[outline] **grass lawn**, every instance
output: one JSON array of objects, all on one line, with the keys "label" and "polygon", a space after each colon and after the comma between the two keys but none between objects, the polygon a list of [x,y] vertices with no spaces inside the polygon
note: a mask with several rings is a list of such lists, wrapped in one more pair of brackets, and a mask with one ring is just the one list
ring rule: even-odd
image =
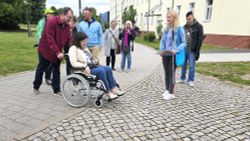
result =
[{"label": "grass lawn", "polygon": [[197,63],[196,68],[196,69],[198,73],[207,75],[219,78],[220,80],[224,80],[233,82],[239,84],[250,86],[250,62],[229,62],[227,63]]},{"label": "grass lawn", "polygon": [[27,32],[0,32],[0,75],[3,76],[12,73],[20,72],[34,69],[37,64],[37,59],[38,61],[37,54],[37,49],[32,46],[35,44],[35,37],[33,32],[33,38],[28,38],[27,36]]},{"label": "grass lawn", "polygon": [[[159,48],[160,41],[158,40],[156,40],[152,42],[148,42],[143,40],[143,37],[137,37],[135,41],[135,42],[147,45],[148,46],[153,47],[153,48],[158,50]],[[202,48],[200,49],[204,51],[211,50],[232,50],[232,48],[218,47],[217,46],[205,45],[203,44]]]},{"label": "grass lawn", "polygon": [[[250,86],[250,62],[236,62],[234,63],[230,62],[228,63],[197,63],[196,68],[197,72],[201,74],[207,75],[219,78],[220,80],[224,80],[233,82],[239,84]],[[136,42],[139,43],[146,45],[158,50],[159,48],[159,41],[157,40],[153,42],[148,42],[144,41],[142,37],[138,37],[140,38],[136,38]],[[203,45],[201,49],[202,50],[224,50],[229,48],[227,48],[219,47],[207,45]]]}]

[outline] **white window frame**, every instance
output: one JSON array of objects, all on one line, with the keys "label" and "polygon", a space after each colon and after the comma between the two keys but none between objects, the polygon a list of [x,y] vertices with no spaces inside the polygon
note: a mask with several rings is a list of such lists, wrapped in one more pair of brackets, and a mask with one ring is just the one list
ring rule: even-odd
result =
[{"label": "white window frame", "polygon": [[[152,26],[154,23],[154,16],[150,16],[151,19],[149,20],[151,20],[150,23]],[[154,15],[154,12],[152,12],[152,15]]]},{"label": "white window frame", "polygon": [[145,15],[143,15],[144,19],[143,21],[144,25],[147,25],[147,18],[149,17],[144,16],[148,14],[145,13]]},{"label": "white window frame", "polygon": [[213,4],[213,0],[206,0],[205,11],[204,20],[205,22],[209,22],[211,20],[212,14]]},{"label": "white window frame", "polygon": [[180,17],[181,11],[181,5],[177,5],[176,8],[177,14],[178,12],[178,17]]},{"label": "white window frame", "polygon": [[195,13],[195,2],[191,2],[189,5],[189,11],[193,11],[191,12]]},{"label": "white window frame", "polygon": [[167,13],[172,9],[169,7],[168,6],[166,10],[167,12]]},{"label": "white window frame", "polygon": [[141,13],[140,25],[143,25],[143,13]]}]

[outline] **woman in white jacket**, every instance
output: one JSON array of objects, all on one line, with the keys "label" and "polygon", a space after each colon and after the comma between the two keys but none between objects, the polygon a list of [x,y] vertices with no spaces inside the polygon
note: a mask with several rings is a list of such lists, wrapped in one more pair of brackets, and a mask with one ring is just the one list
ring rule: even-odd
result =
[{"label": "woman in white jacket", "polygon": [[116,29],[117,24],[115,20],[112,20],[111,23],[111,27],[107,29],[106,30],[104,34],[104,43],[103,41],[105,49],[104,54],[106,57],[106,65],[109,66],[110,64],[110,60],[111,62],[112,71],[113,69],[115,72],[116,53],[118,48],[119,40],[119,31],[120,30]]},{"label": "woman in white jacket", "polygon": [[118,98],[116,97],[125,93],[121,91],[117,88],[117,84],[114,78],[111,68],[106,66],[97,66],[94,60],[93,59],[92,55],[86,46],[87,44],[87,36],[86,34],[82,32],[79,32],[75,34],[73,42],[73,46],[71,46],[68,53],[70,62],[73,68],[78,68],[76,69],[81,70],[86,74],[90,74],[94,75],[98,77],[98,79],[102,80],[106,88],[106,92],[108,95],[110,99]]}]

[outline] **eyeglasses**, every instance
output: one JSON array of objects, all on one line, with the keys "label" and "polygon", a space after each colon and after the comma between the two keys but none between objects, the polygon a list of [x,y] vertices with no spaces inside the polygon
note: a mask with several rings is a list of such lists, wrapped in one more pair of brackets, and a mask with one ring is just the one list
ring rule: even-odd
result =
[{"label": "eyeglasses", "polygon": [[73,17],[71,16],[67,16],[66,15],[67,19],[71,20]]}]

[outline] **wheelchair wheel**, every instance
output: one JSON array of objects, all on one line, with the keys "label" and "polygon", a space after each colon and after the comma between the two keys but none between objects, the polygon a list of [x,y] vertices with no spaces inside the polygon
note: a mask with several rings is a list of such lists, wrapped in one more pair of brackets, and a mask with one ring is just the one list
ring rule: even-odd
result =
[{"label": "wheelchair wheel", "polygon": [[103,101],[104,100],[100,99],[97,98],[94,102],[95,106],[98,108],[102,107],[103,105]]},{"label": "wheelchair wheel", "polygon": [[72,74],[68,76],[67,76],[65,81],[63,83],[62,87],[63,93],[63,97],[66,102],[70,105],[74,107],[79,107],[86,106],[88,103],[90,99],[91,95],[91,90],[89,84],[89,82],[84,79],[84,77],[78,74]]}]

